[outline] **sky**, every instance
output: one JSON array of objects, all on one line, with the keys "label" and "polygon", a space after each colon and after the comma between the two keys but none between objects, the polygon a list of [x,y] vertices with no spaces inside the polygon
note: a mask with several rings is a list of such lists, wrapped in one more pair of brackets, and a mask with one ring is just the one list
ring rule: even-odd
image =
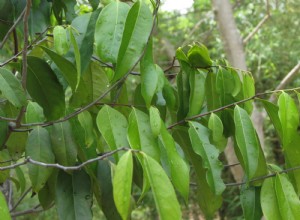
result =
[{"label": "sky", "polygon": [[161,8],[162,10],[169,11],[177,10],[183,13],[187,11],[186,10],[192,6],[193,2],[193,0],[166,0],[162,1],[164,2]]}]

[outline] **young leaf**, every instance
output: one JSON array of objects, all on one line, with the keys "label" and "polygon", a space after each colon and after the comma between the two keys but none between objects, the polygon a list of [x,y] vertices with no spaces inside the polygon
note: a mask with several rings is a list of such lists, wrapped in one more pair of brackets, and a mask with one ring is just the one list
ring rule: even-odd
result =
[{"label": "young leaf", "polygon": [[189,130],[189,134],[194,152],[200,155],[203,161],[203,167],[207,169],[206,178],[209,185],[213,191],[216,195],[221,195],[225,189],[225,185],[221,177],[221,172],[223,167],[221,162],[218,160],[219,155],[219,151],[215,146],[210,143],[209,136],[209,130],[198,122],[189,122],[190,127]]},{"label": "young leaf", "polygon": [[238,149],[241,154],[241,163],[243,167],[248,178],[249,179],[253,178],[257,174],[258,170],[262,170],[262,173],[266,173],[266,166],[259,166],[259,160],[262,153],[260,144],[255,130],[253,126],[250,118],[247,112],[243,109],[238,106],[236,106],[234,110],[235,135],[236,140]]},{"label": "young leaf", "polygon": [[144,164],[144,168],[149,180],[152,190],[156,206],[161,220],[167,220],[171,219],[174,220],[179,220],[182,216],[180,207],[173,187],[168,177],[163,169],[158,162],[153,159],[145,154],[144,153],[144,158],[143,162]]},{"label": "young leaf", "polygon": [[189,187],[189,167],[187,164],[179,154],[177,151],[174,139],[173,138],[169,133],[164,125],[163,126],[161,130],[161,140],[166,151],[169,165],[170,167],[171,177],[173,184],[175,187],[185,200],[186,203],[188,203]]},{"label": "young leaf", "polygon": [[212,135],[212,141],[213,143],[219,150],[221,153],[225,148],[227,143],[227,139],[224,137],[223,132],[223,125],[221,120],[216,114],[212,113],[210,116],[208,123],[208,127],[211,131]]},{"label": "young leaf", "polygon": [[57,179],[56,188],[56,204],[57,208],[58,218],[62,220],[63,219],[71,220],[92,219],[92,213],[91,209],[92,203],[91,182],[90,177],[83,171],[85,170],[75,171],[72,176],[61,170],[58,175]]},{"label": "young leaf", "polygon": [[275,179],[273,178],[267,178],[269,179],[265,179],[262,186],[260,199],[261,201],[261,205],[264,216],[266,219],[267,220],[282,220],[280,213],[280,209],[277,200],[275,188]]},{"label": "young leaf", "polygon": [[151,129],[150,122],[148,115],[137,109],[133,108],[131,113],[129,117],[128,136],[128,140],[132,148],[135,149],[141,150],[158,161],[159,161],[160,157],[159,146],[158,148],[157,140],[152,133]]},{"label": "young leaf", "polygon": [[281,123],[282,129],[282,140],[283,148],[284,148],[291,142],[292,142],[294,135],[296,134],[299,123],[299,115],[297,107],[295,103],[291,97],[286,93],[284,92],[283,91],[279,97],[278,102],[279,109],[278,114]]},{"label": "young leaf", "polygon": [[65,97],[63,89],[57,78],[55,74],[47,63],[43,60],[39,58],[35,57],[28,56],[28,66],[27,85],[27,89],[31,97],[43,108],[45,116],[49,120],[55,120],[59,118],[64,115],[65,107]]},{"label": "young leaf", "polygon": [[129,213],[130,215],[131,192],[132,183],[133,171],[133,165],[132,152],[129,151],[123,155],[120,159],[116,167],[113,180],[113,190],[114,200],[118,211],[124,220],[128,219]]},{"label": "young leaf", "polygon": [[205,96],[205,76],[203,71],[202,71],[195,70],[190,72],[189,81],[190,79],[190,90],[189,105],[189,109],[188,116],[191,116],[196,115],[200,113],[203,106],[203,104]]},{"label": "young leaf", "polygon": [[212,65],[212,62],[209,55],[208,49],[203,44],[199,43],[195,43],[189,50],[187,56],[190,64],[194,67],[199,68],[203,68],[208,67]]},{"label": "young leaf", "polygon": [[18,107],[25,106],[26,104],[26,96],[24,91],[19,80],[9,71],[5,69],[1,68],[0,69],[0,91],[2,95],[3,96],[10,102],[15,106]]},{"label": "young leaf", "polygon": [[57,123],[52,126],[50,132],[51,140],[52,144],[52,148],[55,155],[56,161],[60,164],[64,166],[71,166],[75,164],[77,156],[77,146],[74,140],[70,124],[71,123],[67,121],[65,122]]},{"label": "young leaf", "polygon": [[149,109],[150,123],[151,129],[154,136],[157,137],[159,135],[161,128],[162,124],[160,116],[160,113],[158,109],[152,106]]},{"label": "young leaf", "polygon": [[249,186],[243,185],[241,189],[241,193],[240,198],[243,210],[243,212],[245,220],[254,220],[261,219],[262,215],[262,213],[260,201],[260,187]]},{"label": "young leaf", "polygon": [[[98,128],[106,142],[110,148],[112,150],[116,150],[115,149],[128,146],[127,137],[127,128],[128,126],[126,118],[119,112],[116,110],[106,105],[99,111],[99,112],[96,120]],[[116,158],[118,158],[117,156],[116,154]]]},{"label": "young leaf", "polygon": [[[50,137],[48,132],[45,128],[39,127],[35,127],[29,134],[26,146],[26,151],[25,153],[26,157],[29,157],[34,160],[45,163],[55,163],[55,157],[52,151]],[[34,192],[38,192],[41,188],[42,189],[52,172],[52,168],[48,168],[32,164],[28,164],[29,173],[29,177],[31,181],[33,190]]]},{"label": "young leaf", "polygon": [[67,38],[67,34],[65,28],[64,28],[61,26],[55,26],[53,30],[54,46],[54,47],[56,51],[59,55],[63,55],[67,53],[70,47],[70,45]]},{"label": "young leaf", "polygon": [[95,37],[96,51],[101,60],[105,62],[110,62],[114,64],[117,63],[117,59],[119,50],[121,44],[122,34],[124,29],[126,17],[130,8],[128,4],[118,1],[113,1],[102,10],[99,16],[96,24],[95,33]]},{"label": "young leaf", "polygon": [[6,201],[5,197],[2,192],[1,190],[0,193],[0,215],[3,220],[11,220],[10,212]]},{"label": "young leaf", "polygon": [[115,75],[112,81],[116,81],[121,78],[130,71],[139,59],[145,47],[150,35],[152,27],[152,16],[151,12],[146,4],[142,1],[137,1],[132,7],[128,13],[126,20],[121,43],[118,55],[116,68]]}]

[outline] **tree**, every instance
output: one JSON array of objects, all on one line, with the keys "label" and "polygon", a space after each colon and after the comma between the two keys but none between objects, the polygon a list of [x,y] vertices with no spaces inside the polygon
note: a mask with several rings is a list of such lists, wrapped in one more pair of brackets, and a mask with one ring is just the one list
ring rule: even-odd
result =
[{"label": "tree", "polygon": [[[300,140],[297,130],[299,123],[299,113],[292,94],[298,95],[295,89],[255,93],[254,81],[249,71],[231,66],[225,59],[212,59],[206,46],[197,42],[177,48],[175,56],[180,66],[175,85],[168,72],[174,65],[164,70],[154,62],[153,49],[157,45],[152,33],[156,25],[160,1],[110,2],[93,0],[76,4],[76,1],[6,1],[1,5],[1,43],[3,60],[0,70],[1,81],[0,140],[1,144],[0,159],[1,182],[13,181],[24,196],[30,192],[38,198],[39,205],[29,210],[15,212],[23,196],[14,204],[8,204],[0,192],[0,216],[7,218],[45,210],[55,206],[59,219],[92,219],[93,197],[107,219],[128,219],[132,212],[145,198],[150,190],[160,219],[182,219],[181,204],[188,204],[190,190],[196,190],[198,203],[206,219],[212,219],[222,204],[222,194],[226,187],[241,185],[241,200],[245,219],[259,219],[263,215],[268,219],[295,219],[300,215],[299,186],[300,180],[299,167],[300,163],[297,146]],[[268,166],[255,129],[250,118],[253,100],[260,101],[269,115],[280,139],[286,161],[284,169],[272,164]],[[234,139],[234,151],[245,174],[243,182],[225,183],[222,178],[222,172],[225,165],[220,156],[226,147],[228,138]],[[276,106],[263,97],[275,93],[280,95]],[[29,183],[24,177],[24,165],[28,167]],[[30,184],[30,188],[25,191],[26,184]],[[23,26],[17,26],[23,19]]]}]

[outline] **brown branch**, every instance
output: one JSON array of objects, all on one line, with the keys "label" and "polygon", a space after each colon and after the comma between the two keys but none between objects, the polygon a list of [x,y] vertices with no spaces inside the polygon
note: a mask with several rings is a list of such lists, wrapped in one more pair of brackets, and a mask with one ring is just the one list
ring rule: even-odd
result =
[{"label": "brown branch", "polygon": [[22,19],[27,9],[26,10],[26,6],[25,8],[22,12],[18,18],[14,23],[10,29],[8,31],[2,41],[0,45],[0,49],[2,49],[7,40],[9,36],[15,29],[18,24]]},{"label": "brown branch", "polygon": [[23,200],[26,196],[32,189],[32,187],[29,187],[18,200],[15,204],[10,210],[10,212],[14,211],[17,207]]}]

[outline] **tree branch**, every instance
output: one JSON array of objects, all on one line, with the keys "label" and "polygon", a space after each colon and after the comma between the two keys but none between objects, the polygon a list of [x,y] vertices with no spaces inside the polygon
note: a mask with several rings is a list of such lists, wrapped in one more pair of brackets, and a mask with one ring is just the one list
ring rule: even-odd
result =
[{"label": "tree branch", "polygon": [[23,200],[26,196],[32,189],[32,187],[29,187],[18,200],[15,204],[10,210],[10,212],[14,211],[17,207]]}]

